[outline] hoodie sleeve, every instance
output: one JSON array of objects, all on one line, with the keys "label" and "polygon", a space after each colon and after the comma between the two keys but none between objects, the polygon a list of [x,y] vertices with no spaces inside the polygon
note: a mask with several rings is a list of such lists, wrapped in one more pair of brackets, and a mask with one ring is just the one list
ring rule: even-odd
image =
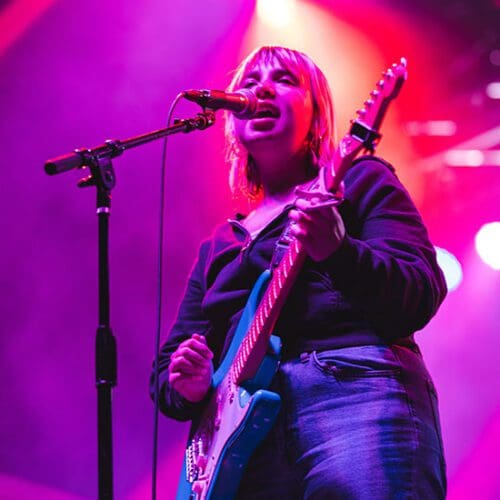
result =
[{"label": "hoodie sleeve", "polygon": [[446,295],[446,286],[443,275],[437,263],[435,251],[421,218],[409,195],[396,176],[390,165],[375,157],[367,157],[359,159],[348,172],[345,178],[345,206],[342,212],[348,232],[340,248],[331,256],[323,262],[338,289],[353,300],[385,338],[391,339],[406,336],[424,327],[435,313]]}]

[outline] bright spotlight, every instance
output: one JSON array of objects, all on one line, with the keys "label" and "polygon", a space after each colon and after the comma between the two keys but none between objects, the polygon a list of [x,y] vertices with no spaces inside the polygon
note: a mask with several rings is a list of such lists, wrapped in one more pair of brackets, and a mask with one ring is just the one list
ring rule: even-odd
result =
[{"label": "bright spotlight", "polygon": [[456,289],[461,283],[463,276],[461,264],[455,256],[443,248],[435,247],[437,257],[437,261],[444,274],[448,290],[450,292]]},{"label": "bright spotlight", "polygon": [[500,270],[500,222],[492,222],[483,225],[476,235],[475,240],[476,251],[484,263],[496,270]]},{"label": "bright spotlight", "polygon": [[289,24],[293,16],[295,8],[295,0],[257,0],[257,12],[260,19],[265,23],[274,27],[283,27]]},{"label": "bright spotlight", "polygon": [[487,85],[486,89],[486,93],[489,98],[494,99],[500,99],[500,82],[492,82]]}]

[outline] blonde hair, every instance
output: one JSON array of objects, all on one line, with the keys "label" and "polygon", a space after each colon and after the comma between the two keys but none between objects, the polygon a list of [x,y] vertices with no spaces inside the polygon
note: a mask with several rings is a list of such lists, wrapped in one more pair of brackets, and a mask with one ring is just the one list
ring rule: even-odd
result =
[{"label": "blonde hair", "polygon": [[[323,73],[309,57],[303,53],[295,50],[277,46],[264,46],[255,50],[240,63],[227,89],[230,92],[237,90],[246,74],[258,64],[269,64],[273,62],[279,62],[285,69],[298,76],[302,82],[307,82],[311,90],[313,113],[310,130],[307,137],[312,167],[317,169],[331,163],[335,147],[335,127],[333,103],[328,83]],[[262,187],[256,166],[252,158],[240,142],[235,133],[235,117],[227,112],[225,126],[226,150],[226,159],[230,165],[229,185],[234,196],[240,194],[254,199],[258,197],[261,191]]]}]

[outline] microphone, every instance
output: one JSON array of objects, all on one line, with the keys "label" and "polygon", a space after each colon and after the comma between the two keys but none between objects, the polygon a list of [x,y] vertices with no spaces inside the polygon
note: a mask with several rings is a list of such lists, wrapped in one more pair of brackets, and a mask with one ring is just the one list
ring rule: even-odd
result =
[{"label": "microphone", "polygon": [[240,90],[231,93],[217,90],[210,90],[206,89],[198,90],[191,89],[183,92],[183,96],[188,100],[198,103],[200,105],[214,110],[223,109],[230,111],[239,119],[249,119],[253,117],[257,110],[258,99],[252,91],[245,89]]}]

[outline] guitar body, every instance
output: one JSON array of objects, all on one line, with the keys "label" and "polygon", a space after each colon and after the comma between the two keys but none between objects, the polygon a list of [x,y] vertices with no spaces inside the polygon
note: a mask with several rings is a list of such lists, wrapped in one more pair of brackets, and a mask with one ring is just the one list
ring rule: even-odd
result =
[{"label": "guitar body", "polygon": [[275,374],[279,364],[280,342],[278,337],[271,336],[268,353],[264,358],[255,376],[239,387],[232,379],[231,365],[252,321],[261,297],[267,286],[270,278],[270,271],[264,271],[253,288],[228,351],[222,363],[213,376],[213,392],[201,416],[192,422],[183,468],[177,493],[177,500],[231,499],[235,498],[245,466],[254,450],[263,440],[273,425],[280,408],[280,397],[275,393],[266,390]]}]

